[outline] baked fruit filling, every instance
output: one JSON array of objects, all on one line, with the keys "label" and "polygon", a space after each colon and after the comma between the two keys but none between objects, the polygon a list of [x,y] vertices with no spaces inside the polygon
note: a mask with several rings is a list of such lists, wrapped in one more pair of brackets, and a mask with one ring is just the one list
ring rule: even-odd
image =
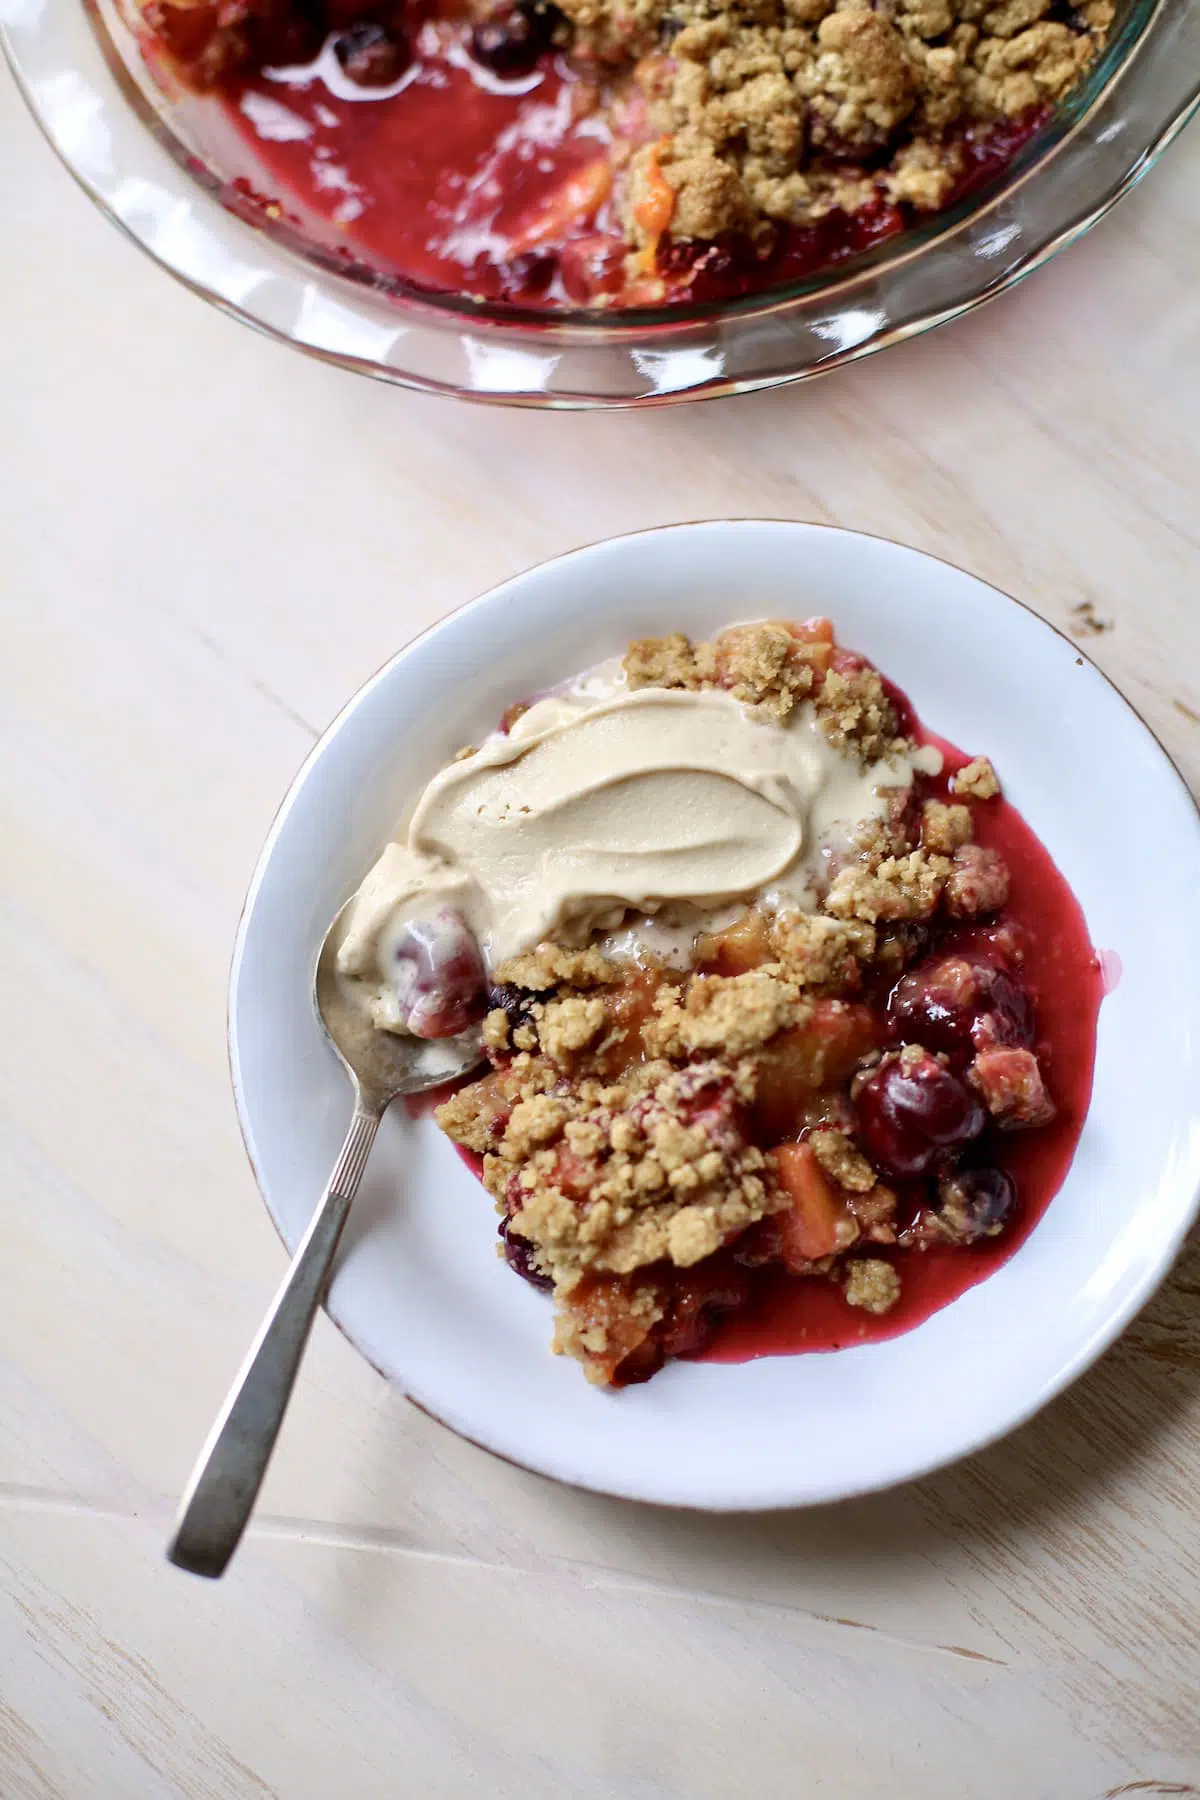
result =
[{"label": "baked fruit filling", "polygon": [[[554,1297],[554,1348],[578,1359],[590,1380],[615,1387],[649,1378],[669,1359],[699,1355],[733,1314],[754,1312],[766,1278],[801,1295],[828,1288],[848,1319],[885,1322],[925,1265],[1015,1238],[1053,1191],[1012,1148],[1042,1136],[1058,1149],[1057,1185],[1080,1125],[1092,1050],[1084,1029],[1075,1061],[1047,1050],[1038,1015],[1048,966],[1027,905],[1010,910],[1010,858],[990,840],[1023,843],[991,765],[920,744],[906,706],[867,662],[837,646],[827,620],[736,627],[705,644],[678,635],[633,643],[622,661],[507,716],[507,729],[443,770],[421,797],[405,842],[390,846],[362,887],[341,954],[345,979],[380,1028],[441,1036],[480,1016],[489,1068],[438,1107],[437,1123],[476,1164],[497,1208],[502,1252],[516,1273]],[[1044,866],[1019,876],[1023,891],[1062,881],[1037,845]],[[1094,1024],[1097,986],[1071,1000]]]},{"label": "baked fruit filling", "polygon": [[1111,0],[613,0],[141,0],[153,46],[190,85],[220,92],[283,183],[339,226],[362,255],[423,286],[545,307],[649,305],[720,298],[798,279],[952,203],[1004,165],[1092,65],[1114,22]]}]

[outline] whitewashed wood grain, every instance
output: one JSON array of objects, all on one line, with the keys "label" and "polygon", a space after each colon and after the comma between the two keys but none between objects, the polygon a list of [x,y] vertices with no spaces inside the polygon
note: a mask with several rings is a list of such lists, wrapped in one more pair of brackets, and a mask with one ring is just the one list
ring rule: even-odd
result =
[{"label": "whitewashed wood grain", "polygon": [[1082,637],[1200,787],[1200,654],[1196,481],[1200,409],[1200,138],[1189,134],[1112,220],[1018,292],[973,318],[808,389],[640,417],[507,415],[385,390],[308,363],[212,314],[146,264],[101,221],[54,163],[4,79],[0,85],[0,992],[0,1795],[5,1800],[561,1799],[1093,1800],[1200,1793],[1200,1248],[1102,1364],[1036,1422],[982,1457],[896,1494],[803,1515],[714,1520],[629,1506],[559,1489],[484,1456],[408,1407],[322,1321],[252,1537],[225,1583],[209,1588],[166,1568],[160,1551],[175,1493],[282,1264],[241,1152],[224,1066],[224,972],[244,886],[278,798],[313,738],[353,688],[414,631],[484,586],[541,557],[618,530],[717,513],[820,518],[891,535],[967,565]]}]

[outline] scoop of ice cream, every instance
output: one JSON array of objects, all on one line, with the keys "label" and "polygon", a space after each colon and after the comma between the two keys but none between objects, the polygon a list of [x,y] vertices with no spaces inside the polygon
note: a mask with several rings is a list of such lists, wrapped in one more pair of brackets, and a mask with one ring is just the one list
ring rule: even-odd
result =
[{"label": "scoop of ice cream", "polygon": [[565,930],[578,938],[632,914],[653,915],[664,907],[708,908],[770,892],[776,901],[811,907],[821,880],[821,847],[831,838],[885,812],[888,790],[910,784],[913,765],[902,755],[864,769],[853,756],[830,745],[809,704],[798,706],[786,722],[762,716],[724,692],[608,687],[593,678],[576,690],[537,701],[512,726],[434,775],[415,806],[404,840],[391,844],[368,875],[352,908],[338,967],[365,986],[377,1024],[403,1030],[394,993],[396,960],[412,921],[451,907],[466,921],[490,967]]}]

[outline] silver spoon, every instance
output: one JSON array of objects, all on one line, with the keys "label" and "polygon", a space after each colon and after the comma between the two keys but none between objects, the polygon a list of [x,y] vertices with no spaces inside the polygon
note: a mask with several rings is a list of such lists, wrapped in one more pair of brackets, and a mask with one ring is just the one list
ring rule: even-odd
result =
[{"label": "silver spoon", "polygon": [[199,1456],[185,1492],[167,1554],[171,1562],[195,1574],[216,1578],[224,1572],[247,1524],[274,1447],[315,1315],[323,1298],[339,1239],[383,1114],[397,1095],[419,1093],[467,1073],[483,1056],[478,1031],[447,1040],[428,1041],[377,1030],[346,1000],[336,974],[336,956],[350,902],[337,915],[322,944],[314,975],[314,1005],[323,1026],[354,1087],[355,1108],[347,1134],[327,1186],[284,1279]]}]

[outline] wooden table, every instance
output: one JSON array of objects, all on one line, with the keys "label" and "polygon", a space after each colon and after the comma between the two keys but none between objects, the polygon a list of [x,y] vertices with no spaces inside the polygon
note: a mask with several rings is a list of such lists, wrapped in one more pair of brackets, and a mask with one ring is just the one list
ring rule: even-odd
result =
[{"label": "wooden table", "polygon": [[0,1345],[0,1793],[4,1800],[393,1800],[802,1800],[1077,1800],[1200,1793],[1200,1254],[1194,1245],[1160,1295],[1102,1364],[1030,1426],[969,1463],[885,1497],[808,1513],[709,1520],[563,1491],[460,1442],[393,1392],[322,1319],[254,1529],[227,1580],[206,1585],[168,1568],[161,1552],[176,1493],[284,1262],[238,1140],[223,1043],[226,966],[242,894],[275,806],[299,761],[346,696],[412,633],[485,585],[586,539],[681,518],[748,513],[825,520],[891,535],[969,566],[1073,633],[1114,677],[1200,788],[1200,655],[1196,483],[1200,395],[1200,134],[1189,133],[1112,220],[1017,292],[960,324],[804,389],[635,416],[520,415],[409,395],[312,364],[211,312],[121,242],[60,169],[0,78],[0,438],[2,1059]]}]

